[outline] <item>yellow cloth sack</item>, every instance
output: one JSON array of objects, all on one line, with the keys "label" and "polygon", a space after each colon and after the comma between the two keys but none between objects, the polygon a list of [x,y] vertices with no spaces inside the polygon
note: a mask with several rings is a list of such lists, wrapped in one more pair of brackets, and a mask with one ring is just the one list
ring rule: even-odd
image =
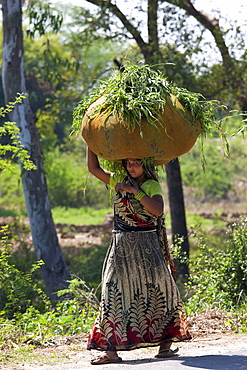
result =
[{"label": "yellow cloth sack", "polygon": [[[89,147],[97,155],[108,160],[118,162],[125,158],[135,158],[142,159],[146,157],[154,157],[154,165],[160,165],[165,164],[174,159],[188,152],[194,145],[201,131],[201,126],[199,120],[193,120],[190,112],[185,109],[175,96],[171,95],[165,103],[164,110],[158,123],[156,121],[156,127],[143,118],[139,127],[136,127],[133,132],[129,132],[120,121],[117,115],[107,115],[104,111],[98,114],[97,109],[102,105],[105,100],[105,96],[102,96],[92,103],[87,110],[83,118],[81,130],[82,136]],[[140,134],[140,127],[141,127],[142,134]]]}]

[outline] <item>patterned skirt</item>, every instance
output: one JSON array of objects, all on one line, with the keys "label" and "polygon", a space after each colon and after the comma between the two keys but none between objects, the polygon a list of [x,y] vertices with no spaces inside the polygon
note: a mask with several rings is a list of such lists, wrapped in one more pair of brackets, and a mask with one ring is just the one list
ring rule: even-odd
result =
[{"label": "patterned skirt", "polygon": [[108,350],[114,351],[130,350],[143,347],[157,346],[162,342],[171,341],[175,342],[190,339],[183,304],[176,285],[166,265],[156,232],[113,232],[112,241],[105,259],[102,275],[102,294],[99,314],[89,334],[87,349]]}]

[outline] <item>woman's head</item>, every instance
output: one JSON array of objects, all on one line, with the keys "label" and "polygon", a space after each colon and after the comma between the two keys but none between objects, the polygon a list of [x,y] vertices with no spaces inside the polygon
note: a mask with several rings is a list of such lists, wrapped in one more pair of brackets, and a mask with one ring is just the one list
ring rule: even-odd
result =
[{"label": "woman's head", "polygon": [[127,158],[122,161],[124,167],[128,174],[129,175],[134,178],[137,178],[143,175],[148,179],[153,179],[157,181],[158,181],[158,178],[156,173],[155,170],[152,158],[147,158],[143,160],[134,158]]},{"label": "woman's head", "polygon": [[128,158],[124,160],[124,166],[127,172],[130,176],[134,178],[138,178],[144,175],[144,170],[142,166],[141,161],[140,159],[132,158]]}]

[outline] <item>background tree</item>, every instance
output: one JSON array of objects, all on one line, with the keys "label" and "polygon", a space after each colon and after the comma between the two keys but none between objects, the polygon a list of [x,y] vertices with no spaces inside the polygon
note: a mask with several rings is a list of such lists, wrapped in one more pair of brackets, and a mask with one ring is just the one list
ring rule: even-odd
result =
[{"label": "background tree", "polygon": [[[36,254],[38,260],[43,260],[44,264],[41,269],[43,278],[48,296],[52,299],[57,298],[53,291],[59,288],[67,286],[69,277],[66,265],[60,249],[52,217],[45,176],[43,169],[43,162],[41,149],[37,130],[35,124],[35,119],[31,110],[28,98],[24,99],[23,103],[16,106],[10,114],[11,120],[17,123],[20,130],[21,139],[23,147],[29,152],[30,158],[36,166],[36,170],[24,171],[22,178],[23,187],[30,224],[33,242]],[[6,102],[13,101],[18,93],[26,93],[26,88],[24,72],[23,53],[22,12],[22,5],[20,0],[2,0],[3,22],[3,60],[2,73],[4,93]]]},{"label": "background tree", "polygon": [[[229,48],[226,43],[225,39],[227,32],[220,27],[219,19],[203,11],[199,11],[195,8],[193,3],[189,0],[161,0],[161,3],[168,3],[172,4],[177,8],[184,9],[187,15],[194,17],[200,25],[211,33],[214,39],[216,46],[220,53],[222,60],[222,66],[224,70],[223,79],[222,84],[227,88],[232,90],[235,95],[238,102],[239,106],[242,111],[247,111],[247,89],[246,80],[243,76],[243,70],[241,67],[241,63],[237,59],[232,56]],[[237,28],[235,40],[240,37],[241,33]],[[243,47],[243,42],[241,38],[242,45],[241,43],[240,47]]]}]

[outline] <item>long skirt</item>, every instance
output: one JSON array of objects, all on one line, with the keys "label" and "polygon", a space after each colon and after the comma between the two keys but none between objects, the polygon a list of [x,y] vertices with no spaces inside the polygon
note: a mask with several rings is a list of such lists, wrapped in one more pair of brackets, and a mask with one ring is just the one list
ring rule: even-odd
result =
[{"label": "long skirt", "polygon": [[174,342],[191,339],[188,329],[183,304],[179,292],[167,266],[155,231],[151,232],[113,232],[112,241],[104,262],[102,274],[102,295],[99,313],[89,335],[87,349],[108,350],[114,351],[130,350],[143,347],[157,346],[164,342]]}]

